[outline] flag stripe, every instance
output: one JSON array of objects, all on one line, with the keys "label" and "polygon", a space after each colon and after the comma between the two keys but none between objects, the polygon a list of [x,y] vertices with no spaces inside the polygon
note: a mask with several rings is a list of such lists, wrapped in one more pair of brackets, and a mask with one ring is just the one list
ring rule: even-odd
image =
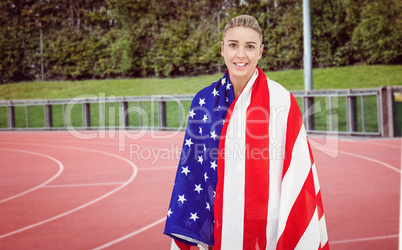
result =
[{"label": "flag stripe", "polygon": [[319,187],[318,176],[316,170],[315,163],[313,163],[312,166],[313,175],[314,179],[314,183],[316,194],[317,196],[320,190],[320,185]]},{"label": "flag stripe", "polygon": [[326,226],[325,215],[324,215],[319,219],[320,229],[320,233],[321,243],[322,249],[325,249],[325,245],[328,245],[328,236]]},{"label": "flag stripe", "polygon": [[236,117],[241,117],[244,109],[243,99],[239,98],[228,126],[225,142],[225,152],[228,152],[225,156],[225,166],[224,170],[225,174],[225,180],[223,190],[222,238],[222,249],[235,249],[242,245],[243,241],[244,194],[245,178],[244,179],[245,159],[240,155],[244,148],[246,138],[237,131],[244,131],[245,123],[245,119],[239,119]]},{"label": "flag stripe", "polygon": [[273,95],[269,94],[270,106],[269,138],[270,141],[269,146],[270,155],[269,184],[269,196],[267,226],[266,232],[267,234],[267,244],[266,249],[272,250],[276,249],[276,245],[278,237],[278,223],[280,207],[280,202],[282,178],[282,172],[283,168],[287,125],[287,121],[290,107],[290,94],[280,85],[274,81],[268,79],[269,93],[277,93]]},{"label": "flag stripe", "polygon": [[317,211],[316,209],[309,224],[300,240],[296,246],[295,249],[320,249],[320,243],[321,243],[319,238],[320,232]]},{"label": "flag stripe", "polygon": [[171,250],[190,250],[191,246],[189,245],[187,245],[183,243],[173,239],[172,240]]},{"label": "flag stripe", "polygon": [[223,189],[223,193],[222,240],[222,249],[240,249],[243,244],[244,220],[245,210],[244,211],[245,203],[245,167],[246,157],[245,153],[246,139],[246,119],[247,109],[250,104],[251,94],[258,71],[256,71],[251,78],[242,91],[236,103],[230,120],[227,129],[225,144],[225,149],[228,153],[225,158],[225,180]]},{"label": "flag stripe", "polygon": [[[312,171],[310,171],[298,196],[287,218],[286,226],[281,236],[278,241],[278,249],[294,249],[305,231],[310,222],[315,210],[315,193],[313,180]],[[315,237],[318,239],[320,237]],[[308,239],[311,241],[312,239]]]},{"label": "flag stripe", "polygon": [[285,156],[283,170],[283,175],[284,177],[290,165],[290,161],[292,158],[293,150],[296,138],[299,136],[302,125],[302,121],[299,108],[297,104],[296,99],[291,94],[291,103],[289,111],[289,117],[294,118],[292,119],[287,118],[287,124],[286,143]]},{"label": "flag stripe", "polygon": [[247,110],[246,123],[246,154],[245,177],[245,204],[244,227],[244,234],[243,249],[252,249],[257,248],[264,249],[266,245],[266,231],[268,207],[269,173],[269,140],[268,136],[269,114],[269,102],[267,81],[266,77],[259,75],[260,80],[256,81],[251,94],[251,103]]},{"label": "flag stripe", "polygon": [[[300,193],[311,168],[310,158],[305,156],[308,156],[308,149],[305,145],[305,139],[302,134],[302,132],[300,132],[294,144],[294,148],[296,149],[293,153],[291,158],[288,170],[282,181],[282,189],[280,205],[280,215],[278,228],[279,234],[280,236],[285,229],[286,221],[295,202]],[[285,161],[289,157],[288,155],[289,149],[287,148],[286,152]]]},{"label": "flag stripe", "polygon": [[214,248],[217,249],[221,249],[222,241],[222,231],[223,209],[223,192],[225,181],[225,157],[226,159],[225,150],[225,143],[227,135],[227,129],[230,122],[231,116],[232,118],[233,111],[240,95],[232,102],[230,106],[225,119],[225,122],[222,129],[220,143],[219,141],[218,169],[217,167],[218,180],[216,188],[214,211],[215,224],[214,225],[214,237],[215,241]]}]

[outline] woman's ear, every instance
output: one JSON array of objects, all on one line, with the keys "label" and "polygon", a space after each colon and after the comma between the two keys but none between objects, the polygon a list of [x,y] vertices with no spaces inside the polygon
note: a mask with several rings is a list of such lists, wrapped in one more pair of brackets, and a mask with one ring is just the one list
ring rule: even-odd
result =
[{"label": "woman's ear", "polygon": [[261,57],[263,52],[264,46],[262,43],[259,54],[259,60]]},{"label": "woman's ear", "polygon": [[224,44],[222,40],[221,43],[221,55],[224,56]]}]

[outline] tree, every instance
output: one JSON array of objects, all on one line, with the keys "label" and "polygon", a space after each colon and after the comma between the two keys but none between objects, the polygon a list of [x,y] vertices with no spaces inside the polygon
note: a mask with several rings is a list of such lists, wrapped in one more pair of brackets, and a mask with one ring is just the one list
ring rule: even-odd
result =
[{"label": "tree", "polygon": [[370,64],[381,63],[379,64],[401,63],[402,59],[402,26],[401,17],[402,5],[399,1],[385,0],[377,0],[373,1],[368,1],[366,5],[362,8],[361,17],[359,22],[354,30],[352,37],[352,42],[355,53],[355,59],[360,62]]}]

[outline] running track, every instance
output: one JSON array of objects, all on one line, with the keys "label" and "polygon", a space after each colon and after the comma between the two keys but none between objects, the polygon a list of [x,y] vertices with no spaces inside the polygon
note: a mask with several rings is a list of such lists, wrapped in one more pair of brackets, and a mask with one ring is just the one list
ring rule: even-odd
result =
[{"label": "running track", "polygon": [[[0,132],[0,249],[169,249],[170,239],[162,233],[184,133],[162,132],[157,133],[123,132],[77,132],[53,132]],[[401,139],[371,139],[310,137],[320,181],[331,249],[398,249],[401,160]]]}]

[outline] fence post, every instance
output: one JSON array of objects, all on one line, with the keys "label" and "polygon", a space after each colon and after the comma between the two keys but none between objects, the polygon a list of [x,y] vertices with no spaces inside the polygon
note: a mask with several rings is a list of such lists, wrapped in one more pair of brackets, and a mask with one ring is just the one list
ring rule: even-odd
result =
[{"label": "fence post", "polygon": [[128,127],[129,125],[128,107],[128,102],[126,101],[122,101],[120,104],[120,126],[123,127]]},{"label": "fence post", "polygon": [[348,131],[353,132],[357,132],[358,130],[358,122],[357,103],[357,97],[348,95],[347,98],[347,103],[348,103],[347,107],[348,125],[347,123]]},{"label": "fence post", "polygon": [[394,129],[393,129],[395,138],[396,137],[401,137],[402,135],[402,89],[395,89],[396,92],[393,91],[393,96],[394,106],[393,104],[394,110],[393,114],[394,122]]},{"label": "fence post", "polygon": [[158,100],[158,119],[159,127],[163,128],[167,126],[166,119],[166,101],[164,101],[160,100],[159,102]]},{"label": "fence post", "polygon": [[304,119],[306,130],[309,131],[315,130],[315,124],[314,105],[314,97],[309,97],[307,92],[307,95],[303,97],[304,106],[303,104],[304,110]]},{"label": "fence post", "polygon": [[52,128],[53,126],[52,109],[52,105],[48,104],[46,104],[45,107],[45,124],[46,128]]},{"label": "fence post", "polygon": [[15,107],[13,106],[9,106],[7,107],[8,115],[8,128],[15,128]]},{"label": "fence post", "polygon": [[141,101],[138,101],[139,113],[139,127],[142,127],[142,110]]},{"label": "fence post", "polygon": [[[393,129],[390,129],[393,123],[392,109],[392,105],[391,108],[391,113],[389,109],[388,103],[392,103],[392,93],[388,93],[388,92],[392,92],[391,90],[384,86],[380,88],[380,93],[381,113],[382,118],[380,122],[381,122],[381,130],[382,136],[387,137],[393,137]],[[388,98],[391,96],[391,99]]]},{"label": "fence post", "polygon": [[91,127],[91,122],[90,107],[90,103],[83,103],[82,106],[83,123],[83,126],[87,128]]}]

